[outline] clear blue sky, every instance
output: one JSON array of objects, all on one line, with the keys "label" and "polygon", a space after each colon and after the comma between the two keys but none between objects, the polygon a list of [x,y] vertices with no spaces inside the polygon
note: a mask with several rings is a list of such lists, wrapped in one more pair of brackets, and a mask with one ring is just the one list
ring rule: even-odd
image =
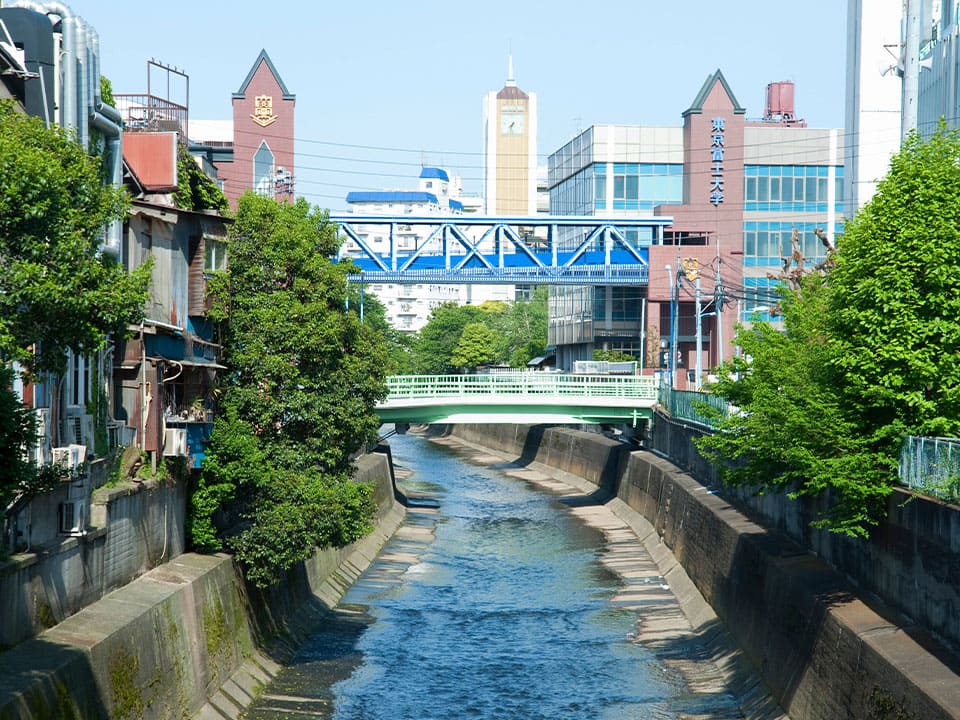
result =
[{"label": "clear blue sky", "polygon": [[343,211],[347,191],[414,187],[421,164],[438,165],[464,177],[467,190],[480,191],[483,95],[503,86],[511,52],[518,86],[539,95],[539,152],[543,161],[581,128],[600,123],[676,125],[708,75],[720,67],[750,118],[762,116],[766,83],[791,79],[796,85],[796,112],[813,127],[843,127],[846,1],[838,0],[708,2],[704,0],[613,0],[532,2],[525,0],[369,2],[250,2],[246,0],[163,0],[122,4],[109,0],[67,0],[73,10],[94,26],[100,36],[102,71],[113,83],[115,92],[146,92],[146,63],[151,58],[184,70],[190,77],[190,117],[198,119],[230,119],[232,93],[238,89],[262,48],[266,49],[289,90],[296,95],[297,194],[320,206]]}]

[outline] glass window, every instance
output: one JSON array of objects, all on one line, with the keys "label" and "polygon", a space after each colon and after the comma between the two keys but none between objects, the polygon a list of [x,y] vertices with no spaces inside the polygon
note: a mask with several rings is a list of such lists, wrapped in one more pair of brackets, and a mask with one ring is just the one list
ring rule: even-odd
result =
[{"label": "glass window", "polygon": [[807,177],[805,180],[805,192],[804,201],[807,203],[813,203],[817,202],[817,179],[814,177]]},{"label": "glass window", "polygon": [[818,202],[826,202],[828,198],[827,196],[828,192],[828,178],[818,178]]},{"label": "glass window", "polygon": [[769,199],[772,201],[780,201],[780,190],[781,182],[779,177],[770,177],[769,182]]},{"label": "glass window", "polygon": [[254,171],[253,184],[254,190],[258,195],[274,196],[273,178],[274,170],[274,156],[265,141],[262,141],[254,157]]},{"label": "glass window", "polygon": [[757,179],[754,177],[748,177],[746,180],[746,200],[751,201],[757,200]]},{"label": "glass window", "polygon": [[594,198],[598,201],[604,201],[606,198],[606,177],[602,175],[597,175],[595,178],[595,193]]},{"label": "glass window", "polygon": [[614,199],[625,199],[625,177],[622,175],[614,175]]},{"label": "glass window", "polygon": [[639,197],[639,190],[638,186],[639,178],[635,175],[628,175],[626,178],[626,191],[625,198],[632,200],[637,200]]},{"label": "glass window", "polygon": [[781,200],[785,202],[790,202],[794,199],[793,194],[793,181],[789,178],[785,178],[781,184]]},{"label": "glass window", "polygon": [[750,256],[755,256],[757,253],[757,233],[754,231],[748,231],[744,233],[744,254]]},{"label": "glass window", "polygon": [[209,272],[224,270],[226,266],[226,243],[211,237],[204,236],[204,250],[205,256],[204,271]]},{"label": "glass window", "polygon": [[757,199],[762,202],[769,200],[769,178],[765,177],[760,177],[758,180],[758,186]]}]

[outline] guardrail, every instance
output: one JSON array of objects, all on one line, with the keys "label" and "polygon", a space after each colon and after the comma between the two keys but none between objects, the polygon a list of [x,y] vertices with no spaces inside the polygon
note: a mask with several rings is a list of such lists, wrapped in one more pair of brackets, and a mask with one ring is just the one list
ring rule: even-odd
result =
[{"label": "guardrail", "polygon": [[960,439],[955,438],[906,436],[900,449],[899,478],[901,483],[920,492],[953,502],[960,502]]},{"label": "guardrail", "polygon": [[387,378],[388,401],[403,398],[446,398],[482,395],[514,396],[609,397],[651,399],[657,398],[657,381],[654,377],[636,376],[578,375],[531,372],[518,372],[483,375],[416,375],[392,376]]},{"label": "guardrail", "polygon": [[702,392],[677,390],[663,384],[659,389],[658,403],[662,409],[675,419],[696,423],[710,429],[715,427],[715,417],[704,412],[699,406],[704,403],[720,412],[721,416],[725,416],[729,410],[729,405],[723,397]]}]

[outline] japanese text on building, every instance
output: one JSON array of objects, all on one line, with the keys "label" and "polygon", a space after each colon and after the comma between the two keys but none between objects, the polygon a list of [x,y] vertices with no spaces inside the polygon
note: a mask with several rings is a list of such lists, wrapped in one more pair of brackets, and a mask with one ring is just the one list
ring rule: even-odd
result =
[{"label": "japanese text on building", "polygon": [[725,148],[725,118],[713,118],[712,122],[710,151],[712,164],[711,169],[711,178],[709,200],[716,207],[724,201],[723,172],[723,164]]}]

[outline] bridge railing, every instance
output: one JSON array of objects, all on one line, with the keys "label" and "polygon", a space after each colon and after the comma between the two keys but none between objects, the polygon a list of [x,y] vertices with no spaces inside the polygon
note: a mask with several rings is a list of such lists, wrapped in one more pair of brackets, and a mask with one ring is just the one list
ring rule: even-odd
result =
[{"label": "bridge railing", "polygon": [[653,377],[632,376],[579,375],[526,372],[480,375],[409,375],[387,377],[387,384],[389,392],[388,400],[422,398],[458,397],[481,395],[514,396],[541,395],[576,397],[610,397],[652,399],[657,398],[657,382]]}]

